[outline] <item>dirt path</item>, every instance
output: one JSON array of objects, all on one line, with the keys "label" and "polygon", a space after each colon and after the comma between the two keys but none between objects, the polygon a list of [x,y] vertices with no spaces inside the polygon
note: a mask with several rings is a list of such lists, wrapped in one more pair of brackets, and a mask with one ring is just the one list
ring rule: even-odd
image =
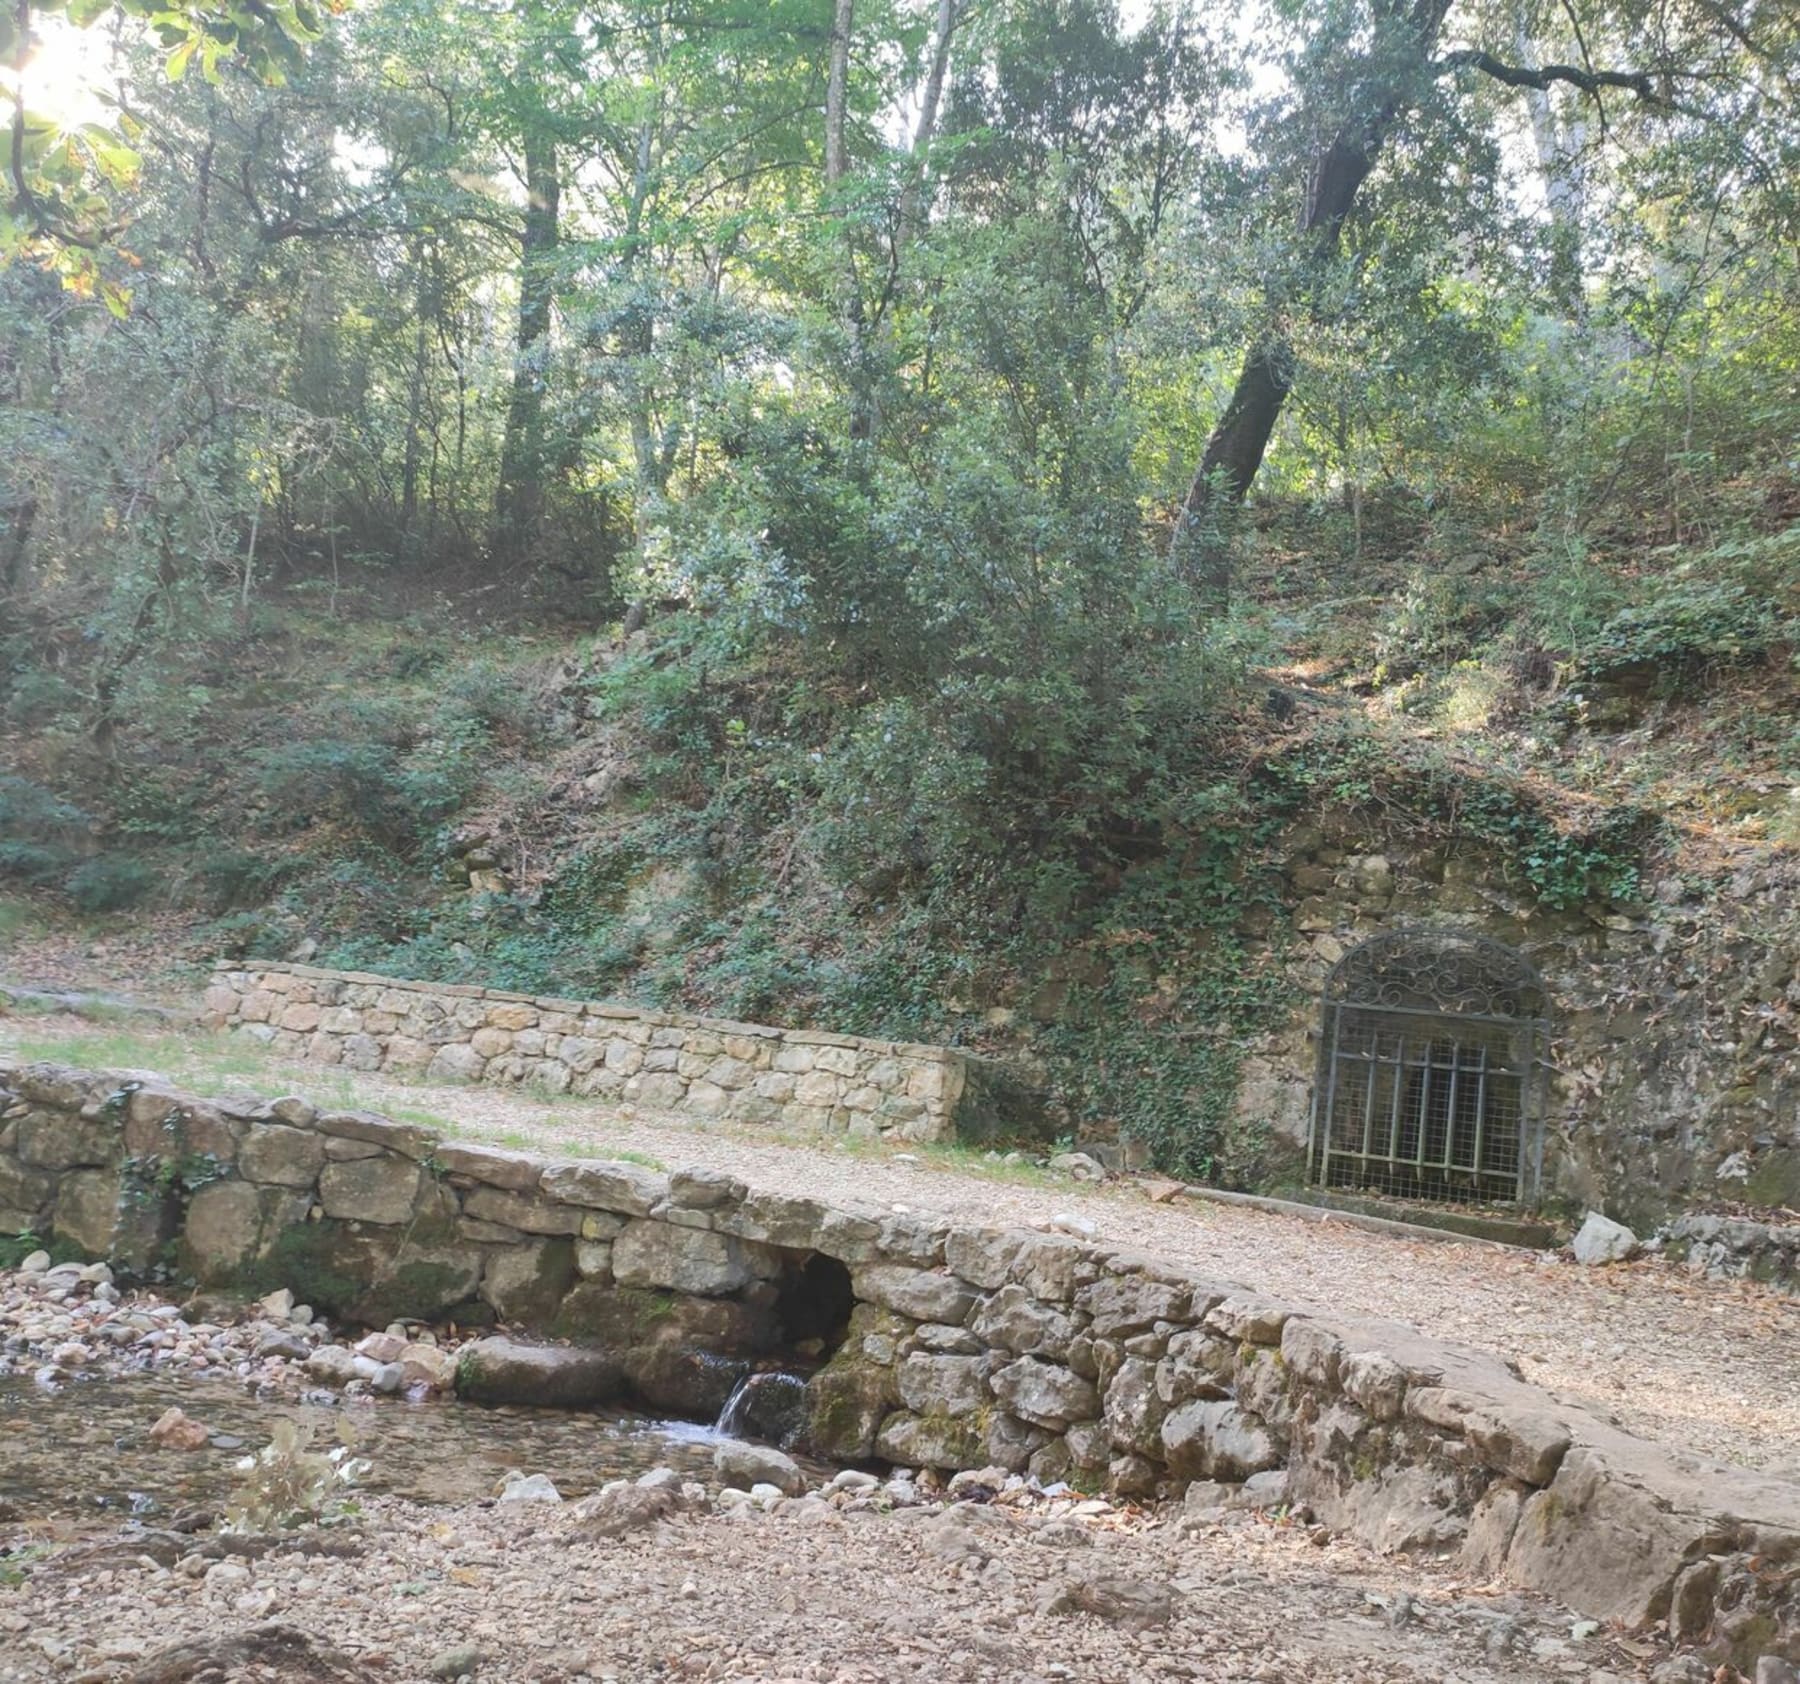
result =
[{"label": "dirt path", "polygon": [[1345,1226],[1190,1200],[1151,1204],[1133,1182],[1093,1188],[956,1154],[867,1143],[803,1141],[605,1108],[591,1101],[547,1100],[514,1090],[427,1085],[267,1059],[241,1043],[178,1035],[101,1036],[76,1019],[0,1019],[0,1050],[65,1051],[71,1062],[149,1067],[212,1091],[297,1091],[331,1104],[401,1111],[466,1136],[556,1153],[638,1156],[671,1167],[704,1164],[758,1185],[830,1199],[857,1198],[996,1224],[1040,1225],[1065,1212],[1092,1220],[1101,1239],[1157,1252],[1284,1298],[1344,1313],[1399,1318],[1433,1335],[1481,1346],[1518,1362],[1527,1378],[1565,1399],[1611,1417],[1625,1429],[1707,1456],[1800,1478],[1800,1301],[1754,1285],[1705,1281],[1655,1259],[1590,1272],[1554,1256],[1401,1239]]}]

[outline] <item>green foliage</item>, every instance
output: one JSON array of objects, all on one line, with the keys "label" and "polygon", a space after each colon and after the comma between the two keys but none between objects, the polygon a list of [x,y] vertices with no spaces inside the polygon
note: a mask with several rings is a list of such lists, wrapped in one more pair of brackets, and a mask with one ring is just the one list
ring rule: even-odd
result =
[{"label": "green foliage", "polygon": [[14,1236],[0,1235],[0,1269],[11,1270],[17,1269],[24,1259],[43,1247],[42,1242],[34,1232],[26,1230]]},{"label": "green foliage", "polygon": [[[118,37],[119,70],[156,167],[136,171],[122,129],[26,130],[11,224],[31,260],[0,265],[0,687],[19,769],[0,776],[0,878],[95,911],[147,902],[204,908],[221,952],[278,957],[312,935],[327,962],[960,1041],[1041,1059],[1074,1126],[1118,1125],[1183,1173],[1254,1176],[1267,1144],[1229,1129],[1238,1043],[1278,1008],[1282,904],[1267,858],[1279,827],[1328,807],[1385,832],[1492,852],[1547,911],[1587,912],[1634,895],[1662,793],[1590,702],[1654,696],[1671,710],[1758,662],[1772,682],[1709,747],[1747,790],[1791,785],[1795,439],[1800,433],[1794,26],[1679,1],[1653,21],[1579,1],[1566,18],[1475,7],[1456,27],[1506,58],[1666,58],[1696,117],[1619,97],[1596,128],[1568,85],[1529,112],[1541,152],[1520,154],[1517,91],[1417,64],[1364,3],[1277,7],[1260,35],[1202,7],[1144,14],[1086,0],[954,8],[955,40],[935,41],[931,7],[856,8],[842,178],[823,182],[818,5],[431,7],[375,0],[304,57],[312,13],[174,5]],[[1205,517],[1236,570],[1231,611],[1184,579],[1177,511],[1243,355],[1277,329],[1290,389],[1250,509]],[[1381,154],[1341,231],[1295,237],[1322,145],[1345,124]],[[469,896],[450,844],[461,820],[504,825],[510,893]],[[952,69],[941,105],[905,137],[944,46]],[[67,288],[38,261],[59,228],[69,247]],[[86,0],[45,0],[33,10],[91,24]],[[596,768],[630,761],[630,783],[598,794]]]},{"label": "green foliage", "polygon": [[67,871],[90,822],[87,813],[31,780],[11,774],[0,774],[0,876],[31,884],[49,884]]},{"label": "green foliage", "polygon": [[[1650,668],[1670,681],[1715,664],[1737,664],[1764,656],[1776,640],[1780,623],[1776,605],[1752,586],[1718,573],[1719,554],[1715,551],[1702,566],[1653,579],[1638,600],[1610,616],[1578,655],[1582,675],[1599,678],[1633,668]],[[1788,546],[1800,561],[1800,545]]]},{"label": "green foliage", "polygon": [[126,855],[102,855],[82,863],[67,878],[64,888],[77,910],[85,914],[99,914],[129,909],[145,902],[157,888],[158,878],[153,868],[143,861]]},{"label": "green foliage", "polygon": [[1272,811],[1296,814],[1320,799],[1451,845],[1466,841],[1491,848],[1547,908],[1560,911],[1630,901],[1637,894],[1644,857],[1662,833],[1657,817],[1631,805],[1615,808],[1578,827],[1561,822],[1524,783],[1495,774],[1477,774],[1429,747],[1396,753],[1398,746],[1361,727],[1347,724],[1316,730],[1269,761],[1264,771]]}]

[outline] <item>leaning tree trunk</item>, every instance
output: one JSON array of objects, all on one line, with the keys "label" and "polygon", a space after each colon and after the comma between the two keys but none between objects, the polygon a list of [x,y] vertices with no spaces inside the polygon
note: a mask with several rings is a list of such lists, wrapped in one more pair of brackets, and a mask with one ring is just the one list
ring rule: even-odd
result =
[{"label": "leaning tree trunk", "polygon": [[559,238],[560,180],[555,142],[547,137],[527,137],[525,147],[527,201],[523,224],[518,319],[512,387],[506,417],[496,501],[496,550],[513,559],[527,552],[536,538],[543,508],[542,482],[545,469],[543,413],[544,367],[554,291],[553,259]]},{"label": "leaning tree trunk", "polygon": [[[1344,82],[1369,88],[1361,109],[1350,114],[1316,156],[1300,218],[1302,281],[1296,295],[1304,297],[1336,254],[1346,218],[1410,99],[1414,77],[1425,78],[1450,0],[1415,0],[1403,14],[1382,6],[1383,23],[1398,35],[1378,42],[1360,77],[1352,74]],[[1283,323],[1277,318],[1247,353],[1228,404],[1216,423],[1184,502],[1173,550],[1178,565],[1221,600],[1229,590],[1229,555],[1221,525],[1222,515],[1245,499],[1256,477],[1293,382],[1294,353]]]}]

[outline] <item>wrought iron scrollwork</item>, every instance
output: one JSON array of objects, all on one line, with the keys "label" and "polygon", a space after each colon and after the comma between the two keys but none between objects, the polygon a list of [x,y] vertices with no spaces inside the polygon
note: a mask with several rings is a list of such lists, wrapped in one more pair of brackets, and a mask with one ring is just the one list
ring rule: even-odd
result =
[{"label": "wrought iron scrollwork", "polygon": [[1373,938],[1343,957],[1327,979],[1324,995],[1326,1004],[1373,1005],[1397,1009],[1521,1019],[1540,1019],[1547,1014],[1547,990],[1535,969],[1519,952],[1489,938],[1466,932],[1420,932],[1401,930]]}]

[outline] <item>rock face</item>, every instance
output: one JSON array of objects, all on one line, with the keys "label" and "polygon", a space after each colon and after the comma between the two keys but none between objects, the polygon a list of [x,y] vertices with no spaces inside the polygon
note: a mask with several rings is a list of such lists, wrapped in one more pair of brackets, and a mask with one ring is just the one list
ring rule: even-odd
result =
[{"label": "rock face", "polygon": [[1599,1266],[1627,1260],[1637,1251],[1639,1243],[1636,1235],[1627,1227],[1606,1217],[1600,1213],[1589,1211],[1574,1240],[1572,1248],[1576,1261],[1584,1266]]}]

